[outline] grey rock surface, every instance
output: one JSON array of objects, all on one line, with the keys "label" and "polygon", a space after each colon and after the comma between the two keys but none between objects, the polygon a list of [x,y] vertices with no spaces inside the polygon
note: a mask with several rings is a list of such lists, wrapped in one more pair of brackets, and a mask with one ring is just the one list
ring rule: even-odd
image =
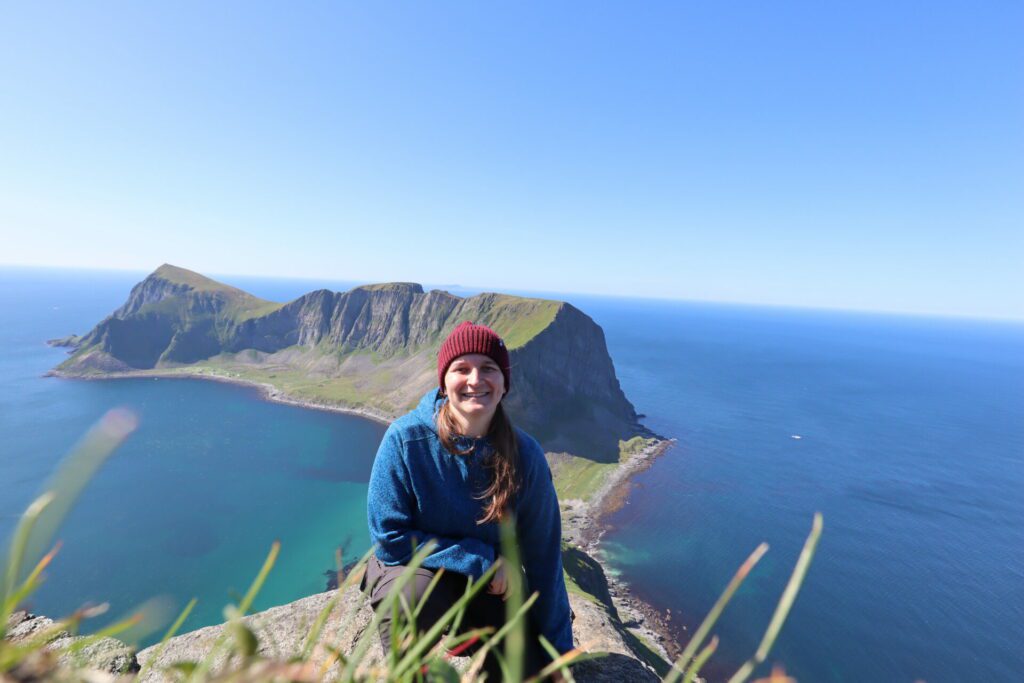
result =
[{"label": "grey rock surface", "polygon": [[[282,661],[302,652],[305,639],[318,615],[335,599],[335,603],[323,631],[322,642],[337,646],[343,652],[349,653],[365,632],[372,616],[362,595],[356,590],[349,590],[339,595],[337,590],[318,594],[247,616],[242,621],[258,638],[258,655]],[[161,651],[159,645],[144,649],[136,655],[143,669],[142,680],[147,681],[175,680],[161,670],[175,662],[188,661],[198,662],[204,660],[220,637],[230,637],[223,624],[203,628],[172,638]],[[318,667],[328,664],[328,672],[336,668],[328,663],[332,657],[326,649],[318,647],[310,660]],[[372,665],[381,661],[382,653],[379,642],[375,637],[371,641],[366,663]],[[212,671],[220,671],[230,663],[226,653],[222,652],[212,660]]]},{"label": "grey rock surface", "polygon": [[68,651],[71,646],[84,640],[84,636],[74,636],[66,630],[58,629],[54,630],[55,622],[48,617],[35,615],[23,610],[14,613],[8,622],[7,639],[14,643],[25,643],[33,639],[47,634],[47,649],[58,654],[59,663],[70,667],[93,669],[113,674],[127,673],[139,670],[139,665],[133,650],[122,642],[112,638],[103,638],[82,647],[74,652]]},{"label": "grey rock surface", "polygon": [[[325,592],[245,617],[243,621],[258,638],[258,654],[281,661],[301,652],[306,635],[317,616],[332,600],[336,603],[327,621],[322,641],[350,654],[368,628],[372,614],[362,595],[356,589],[349,589],[339,595],[338,591]],[[576,681],[585,682],[659,681],[658,676],[633,656],[604,606],[573,594],[571,601],[576,617],[574,628],[577,644],[588,651],[610,653],[601,659],[576,665],[573,670]],[[144,668],[142,676],[143,681],[173,681],[163,668],[180,661],[200,661],[208,655],[219,637],[227,636],[224,625],[216,625],[174,637],[159,654],[157,645],[138,652],[138,661]],[[337,672],[337,667],[326,647],[317,647],[311,660],[316,668],[325,667],[328,674]],[[383,655],[378,637],[374,634],[369,637],[369,647],[363,671],[381,662]],[[213,659],[213,671],[220,671],[229,662],[226,655],[222,654]],[[450,663],[463,672],[469,664],[468,658],[455,657]]]}]

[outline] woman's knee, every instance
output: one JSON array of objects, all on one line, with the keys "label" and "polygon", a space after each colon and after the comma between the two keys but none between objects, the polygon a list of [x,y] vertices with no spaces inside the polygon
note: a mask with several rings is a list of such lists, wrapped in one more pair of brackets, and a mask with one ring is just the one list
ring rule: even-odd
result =
[{"label": "woman's knee", "polygon": [[[396,613],[402,621],[406,618],[406,607],[412,613],[416,613],[416,626],[418,631],[425,631],[438,621],[451,606],[454,601],[444,577],[435,582],[436,571],[423,568],[412,570],[404,566],[385,566],[373,557],[367,570],[367,586],[369,590],[371,608],[375,610],[400,586],[401,595],[395,597],[396,603],[381,615],[380,626],[381,636],[387,646],[392,627],[392,620]],[[407,577],[403,576],[411,570],[411,575]],[[430,589],[432,582],[434,587]]]}]

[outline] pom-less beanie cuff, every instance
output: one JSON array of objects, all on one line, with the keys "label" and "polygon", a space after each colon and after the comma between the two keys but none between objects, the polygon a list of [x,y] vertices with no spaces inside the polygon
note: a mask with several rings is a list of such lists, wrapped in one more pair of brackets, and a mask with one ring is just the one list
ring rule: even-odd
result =
[{"label": "pom-less beanie cuff", "polygon": [[438,356],[438,381],[440,389],[444,390],[444,377],[450,364],[460,356],[473,353],[485,355],[494,360],[503,374],[506,394],[509,390],[511,383],[509,354],[504,342],[496,333],[487,326],[474,324],[465,320],[452,331],[441,345]]}]

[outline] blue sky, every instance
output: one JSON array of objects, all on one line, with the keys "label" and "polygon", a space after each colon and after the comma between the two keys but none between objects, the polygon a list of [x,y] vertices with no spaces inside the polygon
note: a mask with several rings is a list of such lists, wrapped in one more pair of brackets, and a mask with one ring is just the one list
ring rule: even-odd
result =
[{"label": "blue sky", "polygon": [[150,270],[164,261],[205,272],[364,280],[410,280],[482,287],[1024,318],[1024,5],[1017,3],[448,3],[182,3],[24,3],[7,6],[0,27],[0,223],[0,263]]}]

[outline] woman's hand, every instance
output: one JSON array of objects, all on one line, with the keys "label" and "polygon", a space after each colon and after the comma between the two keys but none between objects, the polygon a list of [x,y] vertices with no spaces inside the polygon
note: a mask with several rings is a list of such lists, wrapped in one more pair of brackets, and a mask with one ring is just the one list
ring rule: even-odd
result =
[{"label": "woman's hand", "polygon": [[498,568],[493,577],[487,589],[488,593],[501,596],[502,600],[507,600],[508,596],[509,583],[507,579],[505,568],[505,558],[499,557],[496,561]]}]

